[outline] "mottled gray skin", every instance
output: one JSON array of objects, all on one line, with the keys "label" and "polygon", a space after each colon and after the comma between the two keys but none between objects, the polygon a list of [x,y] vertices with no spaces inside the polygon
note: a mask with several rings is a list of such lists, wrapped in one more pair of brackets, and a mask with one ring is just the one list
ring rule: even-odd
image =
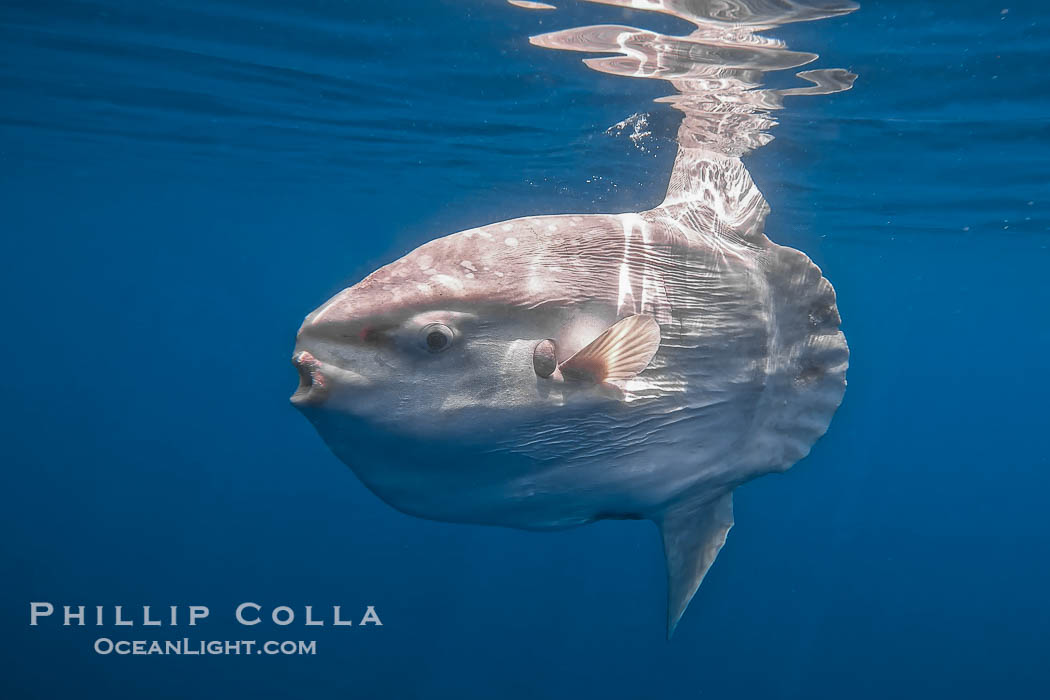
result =
[{"label": "mottled gray skin", "polygon": [[[662,525],[670,567],[673,627],[732,525],[730,491],[760,474],[785,469],[805,455],[827,426],[844,390],[848,355],[831,286],[803,253],[771,243],[760,230],[766,206],[738,159],[682,152],[666,200],[659,208],[637,214],[526,217],[460,232],[427,243],[342,292],[307,317],[299,333],[295,355],[304,382],[294,398],[334,452],[384,501],[405,512],[431,519],[542,529],[569,527],[602,518],[648,518]],[[618,320],[633,314],[649,315],[660,324],[661,345],[647,368],[616,391],[595,383],[563,383],[536,376],[533,348],[551,338],[562,361]],[[429,353],[419,333],[435,322],[450,328],[455,337],[446,351]]]}]

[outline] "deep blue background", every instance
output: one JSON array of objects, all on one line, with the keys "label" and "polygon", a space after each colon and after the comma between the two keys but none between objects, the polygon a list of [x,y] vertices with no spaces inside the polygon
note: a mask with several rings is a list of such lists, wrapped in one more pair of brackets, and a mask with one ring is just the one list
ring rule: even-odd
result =
[{"label": "deep blue background", "polygon": [[[597,20],[682,30],[670,19],[591,5],[535,14],[493,1],[386,3],[257,0],[116,2],[5,0],[0,6],[0,250],[3,579],[0,697],[713,698],[1045,698],[1050,680],[1050,543],[1047,381],[1050,232],[1049,10],[1041,3],[868,2],[853,16],[781,28],[775,34],[861,76],[850,93],[790,100],[772,143],[747,161],[773,208],[766,233],[811,255],[835,284],[852,357],[847,396],[826,437],[786,476],[762,478],[737,492],[737,526],[670,644],[664,641],[664,571],[656,530],[646,522],[603,523],[553,535],[440,524],[403,516],[379,502],[335,459],[287,400],[297,381],[288,359],[301,316],[346,284],[435,235],[525,214],[636,210],[658,203],[674,152],[675,115],[650,101],[669,86],[591,73],[572,55],[530,47],[528,34]],[[207,604],[213,613],[202,627],[160,631],[27,626],[29,600],[71,604]],[[318,639],[314,657],[116,657],[91,652],[96,636],[151,638],[186,634],[197,638]],[[267,605],[377,607],[385,624],[379,629],[243,628],[232,622],[232,606],[246,599]],[[650,112],[655,134],[646,153],[602,131],[633,112]]]}]

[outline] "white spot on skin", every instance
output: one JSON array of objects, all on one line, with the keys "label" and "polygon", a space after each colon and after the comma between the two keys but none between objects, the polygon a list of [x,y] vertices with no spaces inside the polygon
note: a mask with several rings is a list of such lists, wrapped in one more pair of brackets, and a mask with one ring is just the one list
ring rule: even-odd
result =
[{"label": "white spot on skin", "polygon": [[557,226],[554,224],[550,224],[547,226],[547,230],[553,232],[557,230]]},{"label": "white spot on skin", "polygon": [[508,232],[512,230],[514,228],[512,224],[503,224],[501,228],[504,232]]},{"label": "white spot on skin", "polygon": [[438,274],[431,277],[432,281],[454,291],[461,291],[464,287],[463,282],[454,277],[443,274]]},{"label": "white spot on skin", "polygon": [[465,273],[465,277],[468,279],[474,279],[475,277],[476,276],[472,273],[469,272]]},{"label": "white spot on skin", "polygon": [[494,274],[498,277],[503,277],[504,275],[505,274],[499,271],[496,271]]},{"label": "white spot on skin", "polygon": [[488,240],[492,240],[492,235],[486,231],[482,230],[478,230],[477,232],[479,236]]},{"label": "white spot on skin", "polygon": [[426,270],[432,266],[433,260],[432,256],[427,254],[423,254],[418,258],[417,263],[420,270]]},{"label": "white spot on skin", "polygon": [[572,216],[570,220],[574,223],[578,223],[582,221],[582,217],[576,216]]},{"label": "white spot on skin", "polygon": [[434,268],[430,268],[430,269],[423,270],[423,274],[430,276],[437,275],[438,271]]},{"label": "white spot on skin", "polygon": [[461,266],[473,272],[477,270],[475,266],[471,261],[467,260],[460,261]]},{"label": "white spot on skin", "polygon": [[504,240],[504,243],[509,247],[516,247],[518,244],[518,239],[511,237],[509,237]]},{"label": "white spot on skin", "polygon": [[418,291],[422,293],[430,293],[430,286],[419,282],[416,286]]}]

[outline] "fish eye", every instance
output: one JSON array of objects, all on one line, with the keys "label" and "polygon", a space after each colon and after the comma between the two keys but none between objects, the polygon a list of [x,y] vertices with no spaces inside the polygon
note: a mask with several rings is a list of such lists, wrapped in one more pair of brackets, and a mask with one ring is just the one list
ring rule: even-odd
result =
[{"label": "fish eye", "polygon": [[431,323],[422,328],[420,335],[424,349],[432,353],[438,353],[442,352],[450,347],[454,336],[452,330],[446,325],[439,323]]}]

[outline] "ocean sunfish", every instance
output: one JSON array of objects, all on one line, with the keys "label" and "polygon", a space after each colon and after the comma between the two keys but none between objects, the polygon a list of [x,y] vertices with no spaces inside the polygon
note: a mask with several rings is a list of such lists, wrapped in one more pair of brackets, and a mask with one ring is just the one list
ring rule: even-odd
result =
[{"label": "ocean sunfish", "polygon": [[[857,8],[852,2],[774,4],[736,0],[728,13],[724,3],[654,0],[644,6],[694,23],[694,32],[680,38],[617,25],[577,27],[530,38],[535,46],[613,55],[584,59],[587,66],[605,73],[670,81],[678,94],[660,100],[683,112],[677,154],[662,204],[640,213],[533,216],[473,228],[428,242],[341,292],[305,318],[292,356],[301,381],[292,399],[330,447],[378,497],[403,512],[429,519],[540,530],[566,528],[604,519],[649,519],[661,530],[668,572],[667,632],[669,637],[733,526],[732,493],[737,486],[762,474],[784,470],[803,457],[827,428],[843,396],[849,355],[832,286],[804,253],[771,242],[763,230],[768,207],[740,158],[770,140],[771,115],[787,96],[828,94],[850,89],[856,76],[840,69],[802,71],[807,87],[760,89],[764,72],[802,66],[818,56],[794,51],[761,32],[778,24],[843,14]],[[630,0],[595,0],[634,8]]]},{"label": "ocean sunfish", "polygon": [[305,414],[334,453],[379,497],[400,511],[428,519],[540,530],[566,528],[608,518],[653,520],[661,531],[669,571],[668,634],[672,631],[733,526],[733,488],[764,473],[784,470],[803,457],[826,430],[844,392],[848,356],[832,286],[804,253],[772,243],[761,230],[768,207],[738,157],[681,148],[664,203],[640,214],[529,216],[464,231],[428,242],[336,295],[308,316],[299,330],[293,360],[301,380],[291,401]]}]

